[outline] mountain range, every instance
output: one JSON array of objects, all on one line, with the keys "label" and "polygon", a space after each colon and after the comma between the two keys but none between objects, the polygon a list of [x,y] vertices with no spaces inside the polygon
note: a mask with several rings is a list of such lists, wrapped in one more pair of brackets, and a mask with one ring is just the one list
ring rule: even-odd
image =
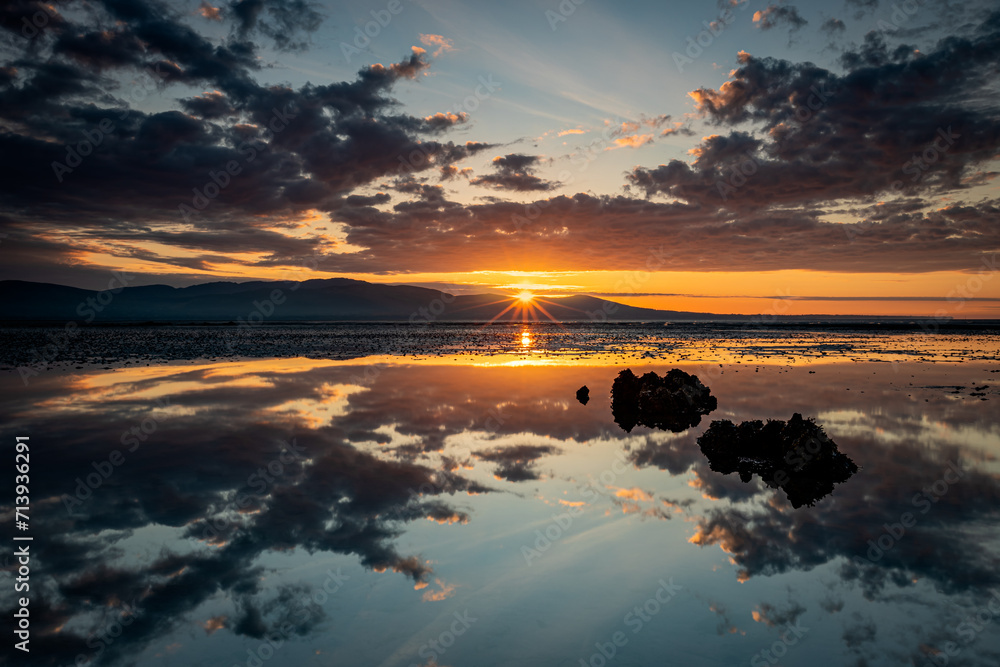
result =
[{"label": "mountain range", "polygon": [[[212,282],[180,288],[164,285],[122,287],[117,282],[115,288],[101,292],[54,284],[9,280],[0,282],[0,320],[11,322],[57,322],[76,320],[85,323],[144,322],[335,321],[488,321],[495,318],[516,300],[509,295],[494,294],[456,295],[424,287],[378,284],[350,279],[310,279],[302,282]],[[557,321],[705,319],[718,317],[704,314],[637,308],[585,295],[545,299],[541,306]],[[500,319],[534,319],[520,309],[511,309]],[[538,311],[536,319],[548,319]]]},{"label": "mountain range", "polygon": [[50,323],[75,321],[84,324],[120,323],[265,322],[297,322],[374,321],[422,323],[432,322],[543,321],[550,318],[556,321],[764,321],[768,322],[839,321],[911,321],[915,318],[813,315],[803,316],[774,316],[722,314],[638,308],[591,296],[544,297],[537,302],[548,314],[515,307],[516,298],[508,294],[455,295],[425,287],[381,284],[342,278],[289,281],[211,282],[185,287],[158,285],[122,287],[129,277],[112,280],[107,290],[96,291],[55,284],[12,280],[0,281],[0,321],[12,323]]}]

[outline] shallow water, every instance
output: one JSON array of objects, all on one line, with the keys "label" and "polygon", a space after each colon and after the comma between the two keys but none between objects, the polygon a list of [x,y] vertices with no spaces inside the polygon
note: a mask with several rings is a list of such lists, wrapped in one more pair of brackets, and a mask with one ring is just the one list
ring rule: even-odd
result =
[{"label": "shallow water", "polygon": [[[559,333],[506,328],[462,354],[422,348],[418,357],[385,354],[350,359],[268,358],[199,362],[196,345],[181,363],[109,361],[113,370],[51,368],[24,382],[14,370],[1,377],[5,456],[16,434],[32,438],[32,664],[69,665],[76,659],[144,665],[535,665],[934,664],[997,664],[997,660],[1000,592],[1000,422],[995,411],[1000,391],[995,338],[973,334],[919,341],[914,334],[844,335],[811,331],[749,340],[716,334],[665,346],[642,334],[588,350],[551,339]],[[814,505],[793,509],[782,490],[711,471],[696,441],[712,420],[789,419],[795,412],[814,419],[861,470]],[[682,434],[637,427],[627,434],[612,420],[610,384],[626,365],[637,373],[678,368],[699,375],[718,400],[718,409]],[[591,390],[587,406],[574,397],[583,384]],[[10,609],[12,586],[4,584],[2,601]]]}]

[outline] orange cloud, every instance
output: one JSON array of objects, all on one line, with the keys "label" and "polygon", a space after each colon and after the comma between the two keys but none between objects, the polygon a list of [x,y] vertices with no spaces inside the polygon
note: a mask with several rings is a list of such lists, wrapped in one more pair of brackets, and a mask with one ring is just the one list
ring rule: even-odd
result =
[{"label": "orange cloud", "polygon": [[[638,487],[636,487],[629,489],[621,488],[617,488],[616,493],[616,497],[634,501],[649,502],[653,500],[652,496]],[[607,487],[610,489],[614,489],[617,487]]]},{"label": "orange cloud", "polygon": [[447,584],[440,579],[435,579],[435,583],[442,588],[436,591],[434,590],[429,590],[424,593],[422,597],[422,601],[442,601],[452,596],[456,588],[456,584]]},{"label": "orange cloud", "polygon": [[226,627],[227,623],[227,616],[221,615],[208,619],[202,626],[208,635],[210,635],[217,631]]},{"label": "orange cloud", "polygon": [[468,524],[468,517],[455,513],[451,515],[443,517],[429,516],[425,517],[430,521],[434,521],[440,524],[446,524],[450,525],[455,523]]},{"label": "orange cloud", "polygon": [[454,50],[453,42],[450,40],[440,35],[428,34],[421,34],[420,39],[421,43],[427,46],[435,46],[437,47],[436,51],[432,54],[435,58],[444,52],[449,52]]},{"label": "orange cloud", "polygon": [[653,136],[650,134],[637,135],[639,134],[617,138],[614,142],[615,145],[607,148],[606,150],[612,150],[625,147],[637,148],[649,143],[653,142]]},{"label": "orange cloud", "polygon": [[222,20],[221,12],[220,8],[214,7],[210,5],[206,2],[202,2],[199,8],[198,13],[204,18],[208,20],[218,21]]},{"label": "orange cloud", "polygon": [[570,129],[568,130],[564,130],[557,133],[557,137],[562,137],[568,135],[584,134],[586,130],[580,129]]}]

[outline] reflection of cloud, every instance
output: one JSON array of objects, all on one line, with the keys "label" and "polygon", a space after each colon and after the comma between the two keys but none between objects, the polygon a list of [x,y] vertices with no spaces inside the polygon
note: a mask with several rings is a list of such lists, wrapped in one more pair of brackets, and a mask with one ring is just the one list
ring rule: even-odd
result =
[{"label": "reflection of cloud", "polygon": [[739,633],[745,635],[745,631],[741,631],[732,621],[725,606],[719,602],[714,602],[709,605],[710,611],[721,617],[716,627],[716,631],[718,635],[731,634],[735,634]]},{"label": "reflection of cloud", "polygon": [[[354,554],[368,569],[399,572],[421,586],[433,572],[427,562],[415,555],[400,555],[392,544],[406,522],[428,517],[443,524],[466,522],[467,515],[438,498],[444,494],[485,492],[485,488],[457,475],[408,462],[383,460],[346,444],[341,422],[352,398],[367,394],[331,391],[346,384],[353,370],[318,363],[294,372],[269,372],[263,364],[252,382],[221,382],[207,369],[174,368],[168,373],[138,381],[128,374],[95,376],[107,381],[106,399],[72,412],[47,413],[32,425],[32,434],[68,443],[58,461],[38,472],[40,488],[73,494],[82,471],[93,470],[90,462],[108,460],[107,443],[116,443],[126,427],[148,413],[150,403],[142,391],[162,384],[176,390],[166,398],[175,409],[135,451],[129,451],[105,483],[92,490],[70,518],[58,497],[39,503],[36,521],[50,529],[51,538],[38,545],[37,557],[46,564],[39,587],[58,591],[58,597],[40,596],[32,599],[32,622],[39,632],[39,648],[57,664],[71,663],[78,653],[89,653],[85,636],[92,610],[135,598],[142,613],[107,652],[116,657],[128,655],[174,627],[187,614],[215,596],[232,598],[235,610],[212,617],[202,626],[209,635],[226,626],[237,634],[258,637],[281,625],[292,601],[308,591],[280,586],[272,597],[263,596],[259,558],[269,552],[296,550]],[[146,562],[118,560],[119,543],[140,528],[154,525],[189,539],[190,549],[176,553],[164,552]],[[326,401],[335,403],[342,417],[322,418],[315,429],[300,430],[293,439],[275,409]],[[55,376],[19,396],[20,409],[5,401],[1,417],[64,394],[72,379]],[[319,608],[292,625],[297,633],[306,634],[326,617]],[[134,397],[125,388],[138,390]]]},{"label": "reflection of cloud", "polygon": [[516,446],[497,448],[492,450],[477,452],[476,456],[482,460],[499,463],[495,471],[496,478],[514,482],[534,480],[539,478],[538,472],[533,468],[533,464],[537,459],[561,452],[558,448],[551,446],[518,445]]},{"label": "reflection of cloud", "polygon": [[212,6],[206,2],[203,1],[200,5],[198,12],[204,19],[215,21],[221,21],[222,17],[220,9]]},{"label": "reflection of cloud", "polygon": [[214,634],[217,631],[226,627],[227,627],[227,616],[221,615],[208,619],[202,626],[208,635]]},{"label": "reflection of cloud", "polygon": [[628,500],[648,502],[653,500],[652,495],[645,491],[637,487],[629,489],[622,488],[611,486],[606,486],[610,490],[614,490],[616,497]]},{"label": "reflection of cloud", "polygon": [[[783,502],[769,502],[753,507],[733,506],[712,509],[699,521],[691,542],[701,546],[716,545],[732,555],[733,562],[740,567],[740,579],[798,569],[807,570],[840,557],[847,560],[840,572],[845,579],[859,582],[868,597],[875,597],[890,583],[899,587],[911,586],[916,578],[929,578],[946,591],[962,591],[1000,581],[1000,561],[967,526],[996,515],[1000,500],[1000,480],[989,474],[970,470],[933,504],[925,498],[920,505],[914,505],[914,494],[937,483],[948,467],[948,457],[958,456],[952,449],[935,456],[918,447],[903,445],[855,449],[866,454],[861,463],[868,472],[867,484],[843,486],[834,502],[827,498],[812,508],[791,511]],[[898,539],[892,539],[889,550],[873,551],[871,544],[885,534],[884,526],[898,523],[904,512],[910,512],[917,522]],[[874,487],[879,489],[880,503],[871,503],[869,495]]]},{"label": "reflection of cloud", "polygon": [[757,609],[752,611],[752,617],[755,622],[762,623],[769,627],[785,626],[790,624],[794,624],[797,620],[807,609],[796,602],[790,602],[787,606],[780,608],[766,602],[760,604]]},{"label": "reflection of cloud", "polygon": [[422,598],[423,601],[442,601],[452,596],[456,588],[456,584],[447,584],[440,579],[435,579],[435,583],[440,587],[440,590],[428,590],[423,593]]}]

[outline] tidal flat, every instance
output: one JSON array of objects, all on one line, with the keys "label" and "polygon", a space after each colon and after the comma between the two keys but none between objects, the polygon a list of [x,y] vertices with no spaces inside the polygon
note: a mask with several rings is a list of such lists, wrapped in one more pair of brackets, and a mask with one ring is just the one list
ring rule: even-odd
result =
[{"label": "tidal flat", "polygon": [[[9,436],[30,435],[32,450],[32,654],[43,664],[334,665],[691,665],[940,664],[993,665],[1000,654],[1000,445],[998,336],[983,330],[935,334],[836,328],[760,329],[639,325],[570,327],[530,325],[432,327],[415,337],[392,325],[264,327],[241,333],[246,349],[220,353],[219,327],[110,327],[89,331],[26,382],[16,369],[24,352],[5,346],[0,417]],[[801,503],[771,479],[717,472],[698,442],[715,421],[790,420],[795,414],[814,421],[858,471]],[[626,432],[611,413],[611,384],[625,368],[662,375],[675,368],[700,378],[718,404],[695,425],[676,432],[638,425]],[[11,329],[2,336],[30,342],[40,329]],[[2,577],[13,579],[16,564],[7,560]],[[4,585],[3,604],[12,605],[12,586]]]}]

